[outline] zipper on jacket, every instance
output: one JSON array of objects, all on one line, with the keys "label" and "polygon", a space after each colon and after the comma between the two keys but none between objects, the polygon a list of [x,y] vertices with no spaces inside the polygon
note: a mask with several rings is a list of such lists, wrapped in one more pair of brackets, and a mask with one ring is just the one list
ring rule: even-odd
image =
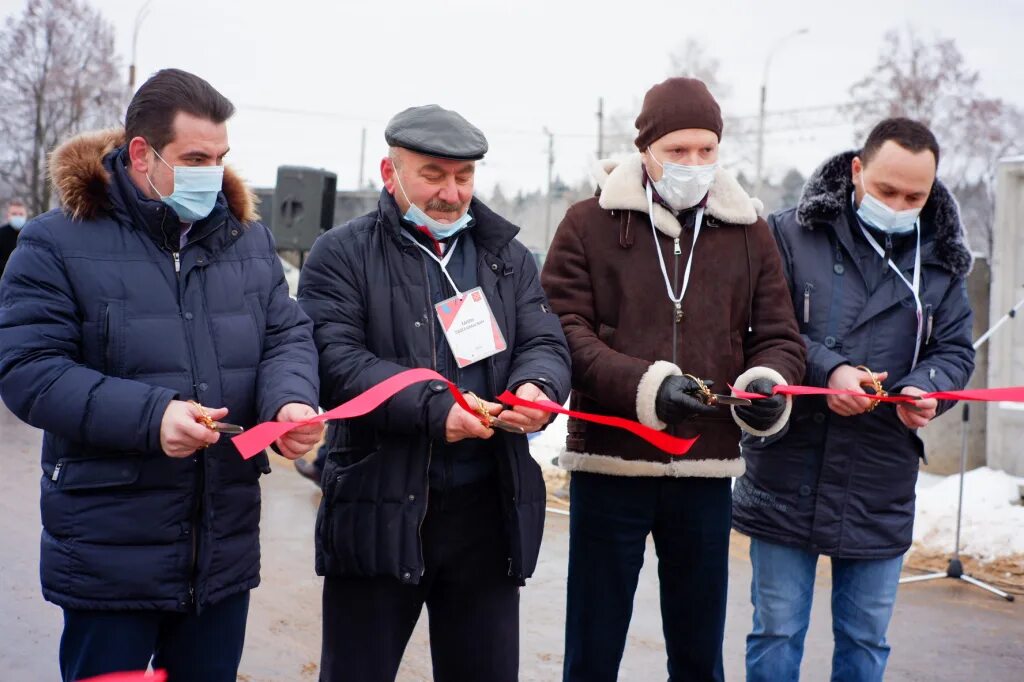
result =
[{"label": "zipper on jacket", "polygon": [[203,506],[202,502],[205,486],[205,462],[201,454],[195,454],[194,459],[197,468],[196,475],[196,500],[192,510],[190,525],[191,555],[188,582],[189,580],[189,605],[190,609],[196,606],[194,590],[196,582],[196,574],[198,563],[198,532],[201,520]]},{"label": "zipper on jacket", "polygon": [[891,235],[886,234],[884,256],[884,265],[888,265],[891,260],[893,252],[893,244]]},{"label": "zipper on jacket", "polygon": [[[432,460],[433,444],[433,439],[431,439],[428,448],[426,471],[428,482],[424,497],[424,510],[420,518],[417,530],[417,534],[421,567],[421,579],[425,572],[425,559],[423,549],[422,530],[429,507],[429,473]],[[428,321],[432,361],[432,369],[436,372],[438,364],[435,331],[432,319]],[[430,297],[429,278],[428,266],[424,258],[417,254],[422,264],[423,268],[428,317],[433,304]]]},{"label": "zipper on jacket", "polygon": [[110,309],[110,303],[104,305],[103,311],[102,328],[103,332],[102,347],[104,367],[104,374],[110,375],[114,368],[111,357]]},{"label": "zipper on jacket", "polygon": [[54,482],[58,481],[64,463],[63,459],[59,459],[54,468],[53,472],[50,479]]},{"label": "zipper on jacket", "polygon": [[[672,345],[672,363],[678,366],[678,352],[677,348],[678,338],[678,329],[682,319],[681,301],[675,305],[672,323],[673,336]],[[673,292],[679,291],[679,276],[680,260],[682,252],[678,235],[674,240],[674,279]]]},{"label": "zipper on jacket", "polygon": [[[191,556],[188,578],[189,590],[189,610],[194,609],[198,613],[195,597],[195,585],[198,562],[198,534],[203,509],[202,500],[205,488],[205,458],[201,451],[193,455],[196,466],[196,500],[192,510],[190,522]],[[182,306],[184,298],[183,280],[180,276],[181,268],[181,248],[175,249],[167,242],[165,234],[165,248],[171,253],[174,268],[179,317],[182,320],[192,377],[193,397],[197,402],[201,402],[197,384],[198,369],[195,360],[192,335],[189,324],[185,321]],[[161,233],[166,216],[165,211],[161,224]]]},{"label": "zipper on jacket", "polygon": [[[520,480],[518,476],[515,464],[510,461],[509,472],[512,483],[511,509],[509,511],[509,519],[508,523],[512,523],[512,519],[516,519],[516,509],[518,505],[518,492],[521,488]],[[495,370],[494,355],[485,360],[488,369],[487,376],[488,388],[492,396],[496,395],[498,383]],[[513,556],[507,556],[507,576],[514,578],[518,577],[513,573]],[[509,554],[513,554],[511,545],[512,541],[510,533],[509,535]],[[522,556],[522,548],[520,542],[520,556]],[[501,487],[499,482],[499,499],[501,496],[500,491]]]},{"label": "zipper on jacket", "polygon": [[803,304],[803,320],[804,324],[809,324],[810,320],[811,302],[811,294],[814,288],[813,283],[807,282],[804,289]]}]

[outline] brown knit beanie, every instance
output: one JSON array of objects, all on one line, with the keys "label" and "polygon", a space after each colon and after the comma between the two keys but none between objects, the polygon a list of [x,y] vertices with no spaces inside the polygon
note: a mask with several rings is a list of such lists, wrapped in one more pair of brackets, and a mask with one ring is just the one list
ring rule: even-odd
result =
[{"label": "brown knit beanie", "polygon": [[684,129],[704,129],[712,131],[721,139],[723,124],[720,107],[703,82],[694,78],[672,77],[654,86],[646,93],[641,111],[635,122],[638,133],[635,143],[640,152],[646,150],[651,143],[671,132]]}]

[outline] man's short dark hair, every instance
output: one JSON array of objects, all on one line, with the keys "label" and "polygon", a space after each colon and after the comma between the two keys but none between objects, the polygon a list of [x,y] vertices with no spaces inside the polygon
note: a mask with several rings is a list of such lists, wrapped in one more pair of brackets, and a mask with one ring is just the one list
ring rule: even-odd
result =
[{"label": "man's short dark hair", "polygon": [[234,105],[206,81],[190,73],[177,69],[165,69],[157,72],[142,85],[132,99],[127,109],[125,121],[126,137],[128,141],[136,137],[144,137],[156,150],[161,150],[174,139],[173,123],[177,113],[182,112],[219,124],[229,119],[235,112]]},{"label": "man's short dark hair", "polygon": [[936,138],[929,128],[922,123],[908,118],[896,117],[883,120],[874,127],[868,136],[860,156],[863,163],[867,164],[885,142],[892,141],[911,152],[918,153],[927,150],[932,151],[937,167],[940,156],[940,149]]},{"label": "man's short dark hair", "polygon": [[19,198],[13,198],[8,201],[7,206],[8,209],[18,207],[23,208],[27,208],[27,204]]}]

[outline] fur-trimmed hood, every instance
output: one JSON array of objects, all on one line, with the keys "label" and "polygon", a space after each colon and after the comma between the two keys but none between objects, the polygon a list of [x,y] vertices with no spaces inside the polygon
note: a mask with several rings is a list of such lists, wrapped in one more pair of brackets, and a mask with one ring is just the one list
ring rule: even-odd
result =
[{"label": "fur-trimmed hood", "polygon": [[[52,185],[64,211],[72,220],[79,221],[90,220],[111,209],[110,192],[111,176],[104,164],[105,158],[113,151],[126,144],[125,131],[121,128],[111,128],[106,130],[84,133],[70,139],[55,149],[49,156],[49,168]],[[239,175],[230,168],[225,168],[222,191],[230,211],[243,225],[260,220],[256,208],[258,201],[255,195],[245,184]]]},{"label": "fur-trimmed hood", "polygon": [[[599,205],[606,210],[631,210],[649,214],[649,206],[643,184],[643,170],[642,153],[634,153],[627,155],[598,161],[592,173],[600,189]],[[706,214],[723,222],[739,225],[748,225],[756,223],[763,208],[762,202],[749,196],[730,173],[719,167],[716,172],[714,183],[709,191]],[[658,230],[671,237],[678,237],[681,232],[681,227],[675,215],[659,204],[655,203],[653,221]]]},{"label": "fur-trimmed hood", "polygon": [[[935,257],[942,266],[958,276],[964,276],[972,269],[973,257],[967,242],[966,232],[961,220],[958,203],[952,193],[937,178],[921,215],[923,236],[933,241]],[[812,230],[816,223],[831,223],[846,213],[854,187],[851,174],[851,162],[860,152],[849,151],[837,155],[827,160],[814,172],[805,185],[797,207],[796,216],[798,223]]]}]

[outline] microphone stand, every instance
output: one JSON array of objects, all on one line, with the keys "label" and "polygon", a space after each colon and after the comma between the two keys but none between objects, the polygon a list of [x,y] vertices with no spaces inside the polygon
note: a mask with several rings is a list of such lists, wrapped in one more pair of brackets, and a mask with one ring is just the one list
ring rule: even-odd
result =
[{"label": "microphone stand", "polygon": [[[904,578],[899,581],[900,585],[948,578],[962,581],[991,593],[1010,602],[1014,601],[1014,595],[1009,594],[964,572],[960,556],[964,487],[964,479],[966,472],[968,448],[969,420],[969,402],[964,402],[962,408],[962,423],[959,493],[954,552],[949,561],[946,571]],[[1000,327],[1010,320],[1016,317],[1017,312],[1024,306],[1024,298],[1022,298],[972,345],[976,351],[986,343]]]}]

